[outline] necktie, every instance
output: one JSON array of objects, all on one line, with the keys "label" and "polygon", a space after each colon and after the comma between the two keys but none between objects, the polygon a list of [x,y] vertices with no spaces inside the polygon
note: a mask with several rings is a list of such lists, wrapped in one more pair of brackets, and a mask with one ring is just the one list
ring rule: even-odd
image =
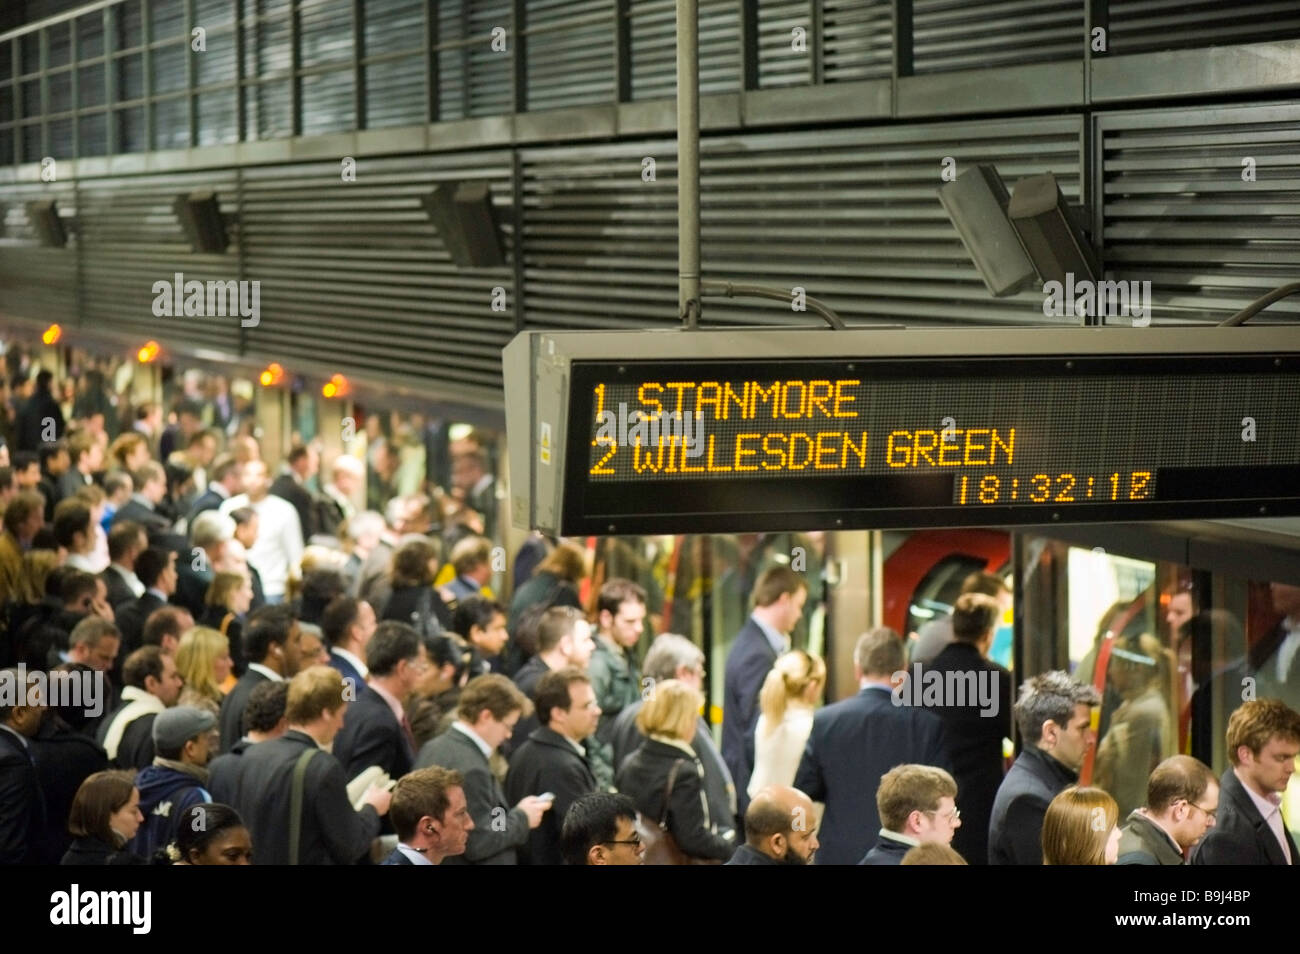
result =
[{"label": "necktie", "polygon": [[416,747],[412,728],[408,718],[404,712],[400,723],[411,751],[414,752]]}]

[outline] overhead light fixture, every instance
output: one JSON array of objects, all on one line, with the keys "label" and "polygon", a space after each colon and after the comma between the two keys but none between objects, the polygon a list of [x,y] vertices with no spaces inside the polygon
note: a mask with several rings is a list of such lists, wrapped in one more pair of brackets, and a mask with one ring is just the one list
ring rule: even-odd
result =
[{"label": "overhead light fixture", "polygon": [[42,343],[48,346],[56,344],[61,339],[62,331],[60,324],[54,323],[49,326],[43,333],[41,337]]},{"label": "overhead light fixture", "polygon": [[209,190],[192,192],[177,196],[173,204],[173,210],[194,252],[214,254],[224,253],[229,244],[225,220],[221,212],[218,198],[215,192]]},{"label": "overhead light fixture", "polygon": [[446,183],[437,187],[432,195],[423,197],[422,202],[453,262],[460,267],[482,268],[502,266],[505,262],[499,227],[491,197],[489,183],[482,181]]},{"label": "overhead light fixture", "polygon": [[322,395],[326,398],[334,398],[346,396],[350,391],[350,385],[347,379],[341,374],[335,374],[322,386]]},{"label": "overhead light fixture", "polygon": [[284,368],[278,363],[272,363],[259,375],[259,382],[264,387],[271,387],[279,384],[283,378],[284,374]]},{"label": "overhead light fixture", "polygon": [[146,364],[153,362],[158,356],[161,350],[159,345],[155,340],[150,340],[138,350],[136,356],[139,363]]}]

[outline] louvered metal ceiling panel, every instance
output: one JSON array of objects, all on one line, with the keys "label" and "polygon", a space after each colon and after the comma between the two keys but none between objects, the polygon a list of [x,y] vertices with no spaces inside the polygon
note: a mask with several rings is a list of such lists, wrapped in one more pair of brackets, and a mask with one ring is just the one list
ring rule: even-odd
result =
[{"label": "louvered metal ceiling panel", "polygon": [[[758,4],[758,84],[762,88],[811,84],[813,69],[812,51],[814,46],[811,0],[772,0]],[[796,38],[796,30],[802,30],[802,40]]]},{"label": "louvered metal ceiling panel", "polygon": [[[676,97],[676,45],[675,0],[634,0],[629,8],[631,55],[631,94],[633,100]],[[701,0],[699,7],[699,82],[701,95],[737,92],[740,86],[739,9],[734,0]]]},{"label": "louvered metal ceiling panel", "polygon": [[[1104,161],[1104,245],[1106,262],[1117,279],[1153,282],[1153,320],[1221,320],[1278,285],[1295,281],[1300,273],[1300,107],[1284,105],[1116,114],[1098,118]],[[1293,297],[1277,302],[1251,321],[1294,320],[1300,315],[1300,301]],[[1255,181],[1243,181],[1244,159],[1252,159]]]},{"label": "louvered metal ceiling panel", "polygon": [[[257,329],[247,329],[247,351],[271,360],[312,362],[343,372],[398,375],[454,386],[501,387],[500,350],[515,333],[511,268],[465,269],[453,265],[420,201],[440,182],[468,179],[489,180],[508,248],[511,243],[511,159],[508,151],[358,160],[355,183],[341,183],[337,161],[250,169],[244,171],[242,224],[247,278],[262,281],[263,321]],[[491,311],[492,287],[503,286],[507,293],[506,311]]]},{"label": "louvered metal ceiling panel", "polygon": [[615,101],[614,34],[614,4],[609,0],[531,0],[526,5],[525,75],[527,82],[527,108],[533,110],[611,102]]},{"label": "louvered metal ceiling panel", "polygon": [[1227,9],[1221,0],[1110,0],[1108,45],[1110,54],[1122,54],[1290,39],[1300,36],[1300,6],[1292,0],[1235,0]]},{"label": "louvered metal ceiling panel", "polygon": [[[511,65],[515,39],[509,36],[511,17],[509,0],[440,0],[437,4],[437,35],[439,118],[445,120],[505,114],[513,110],[512,73]],[[499,52],[492,49],[492,31],[498,26],[506,31],[506,50]]]},{"label": "louvered metal ceiling panel", "polygon": [[182,273],[185,281],[238,281],[239,231],[228,229],[231,245],[223,255],[192,253],[172,206],[178,195],[197,190],[215,190],[224,214],[237,212],[236,174],[229,169],[210,172],[82,180],[77,186],[81,210],[84,323],[122,334],[138,336],[141,343],[148,339],[215,348],[234,355],[239,349],[240,317],[234,316],[156,316],[153,310],[155,282],[174,282],[176,273]]},{"label": "louvered metal ceiling panel", "polygon": [[257,81],[246,89],[247,122],[244,138],[248,140],[269,139],[290,136],[293,132],[290,99],[292,57],[290,39],[289,0],[256,0],[246,9],[243,22],[244,38],[244,78]]},{"label": "louvered metal ceiling panel", "polygon": [[1084,4],[1078,0],[913,0],[914,70],[916,74],[1082,58],[1085,45]]},{"label": "louvered metal ceiling panel", "polygon": [[[1083,121],[1073,116],[1030,120],[884,127],[732,137],[705,136],[702,141],[702,277],[791,288],[800,286],[852,320],[954,323],[1042,323],[1042,295],[1030,292],[999,302],[989,296],[937,200],[942,158],[952,156],[959,171],[978,163],[994,162],[1010,185],[1025,175],[1052,170],[1071,199],[1078,200]],[[520,150],[523,171],[525,320],[529,326],[610,328],[673,324],[677,313],[675,144],[671,139],[595,146]],[[817,320],[780,305],[708,299],[703,309],[709,322],[786,324]],[[641,180],[642,157],[656,157],[656,182]]]},{"label": "louvered metal ceiling panel", "polygon": [[327,71],[304,75],[300,80],[302,110],[301,127],[303,135],[352,130],[356,126],[355,79],[353,68],[353,19],[352,0],[299,0],[300,59],[303,70],[322,69]]},{"label": "louvered metal ceiling panel", "polygon": [[[77,237],[69,224],[77,212],[76,197],[71,183],[58,182],[47,184],[8,184],[4,190],[2,215],[5,229],[0,234],[0,313],[42,322],[56,322],[71,326],[77,322]],[[68,245],[63,248],[41,247],[27,217],[26,202],[49,198],[56,199],[68,234]]]},{"label": "louvered metal ceiling panel", "polygon": [[893,4],[891,0],[823,0],[823,68],[825,82],[844,82],[888,77],[892,75],[892,38]]}]

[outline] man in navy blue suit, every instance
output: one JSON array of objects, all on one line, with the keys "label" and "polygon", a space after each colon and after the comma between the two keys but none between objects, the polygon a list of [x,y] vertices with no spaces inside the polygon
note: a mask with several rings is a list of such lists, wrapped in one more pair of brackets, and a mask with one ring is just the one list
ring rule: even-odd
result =
[{"label": "man in navy blue suit", "polygon": [[371,766],[379,766],[394,780],[411,771],[415,756],[414,738],[402,702],[414,689],[417,679],[427,671],[429,664],[425,647],[418,633],[408,624],[388,620],[378,627],[367,648],[367,663],[371,678],[369,684],[360,689],[348,710],[346,721],[334,741],[333,754],[343,766],[348,778],[354,778]]},{"label": "man in navy blue suit", "polygon": [[474,822],[469,812],[463,788],[463,778],[459,772],[432,765],[405,775],[393,789],[390,816],[399,839],[398,844],[382,865],[439,865],[445,857],[463,854]]},{"label": "man in navy blue suit", "polygon": [[855,669],[861,688],[857,694],[818,711],[793,785],[814,800],[826,803],[819,834],[821,844],[816,864],[856,864],[874,846],[881,825],[874,797],[883,776],[894,766],[908,763],[950,769],[950,760],[943,739],[942,720],[931,711],[910,703],[894,690],[895,676],[903,674],[904,645],[900,636],[889,627],[879,627],[861,636],[854,651]]},{"label": "man in navy blue suit", "polygon": [[348,596],[338,596],[325,607],[320,620],[322,634],[330,645],[330,666],[338,670],[358,694],[366,683],[369,673],[365,660],[368,645],[377,628],[376,613],[368,602]]},{"label": "man in navy blue suit", "polygon": [[722,755],[734,781],[739,816],[743,818],[748,802],[747,790],[754,765],[754,734],[759,715],[759,694],[765,679],[779,655],[790,648],[789,633],[799,621],[808,592],[806,583],[799,574],[784,566],[774,566],[765,572],[756,583],[753,594],[754,610],[734,641],[726,660],[722,738]]}]

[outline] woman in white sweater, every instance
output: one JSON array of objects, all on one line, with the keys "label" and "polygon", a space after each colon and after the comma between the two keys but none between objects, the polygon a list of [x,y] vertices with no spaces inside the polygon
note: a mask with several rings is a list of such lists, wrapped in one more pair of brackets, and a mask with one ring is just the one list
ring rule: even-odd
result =
[{"label": "woman in white sweater", "polygon": [[755,730],[755,766],[747,789],[751,797],[767,785],[791,786],[812,727],[814,707],[824,688],[826,677],[826,668],[823,660],[802,650],[794,650],[781,654],[766,678],[759,696],[761,713]]}]

